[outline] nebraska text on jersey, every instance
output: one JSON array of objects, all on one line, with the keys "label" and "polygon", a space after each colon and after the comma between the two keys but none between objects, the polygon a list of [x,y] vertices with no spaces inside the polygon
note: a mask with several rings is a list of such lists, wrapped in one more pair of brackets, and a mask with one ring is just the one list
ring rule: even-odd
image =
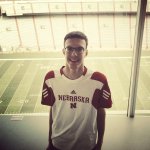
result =
[{"label": "nebraska text on jersey", "polygon": [[65,100],[73,102],[78,102],[89,103],[89,98],[87,97],[77,96],[63,95],[58,95],[58,100],[62,100],[65,101]]}]

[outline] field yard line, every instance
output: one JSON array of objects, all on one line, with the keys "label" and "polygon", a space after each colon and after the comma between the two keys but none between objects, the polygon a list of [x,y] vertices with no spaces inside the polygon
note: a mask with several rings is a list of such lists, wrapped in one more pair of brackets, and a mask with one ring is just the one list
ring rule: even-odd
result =
[{"label": "field yard line", "polygon": [[3,60],[0,64],[0,68],[4,63]]},{"label": "field yard line", "polygon": [[[17,61],[20,60],[28,60],[26,61],[35,60],[61,60],[66,59],[61,57],[57,58],[46,58],[42,57],[44,58],[22,58],[8,59],[0,59],[0,61],[4,61],[8,60],[6,61],[13,60]],[[123,57],[88,57],[85,59],[131,59],[133,58],[128,56],[128,57],[121,56]],[[143,59],[148,58],[150,58],[150,56],[142,56],[141,58]]]},{"label": "field yard line", "polygon": [[[26,89],[22,90],[24,86],[24,83],[29,84],[30,84],[30,82],[26,82],[29,78],[28,73],[31,72],[29,71],[33,69],[32,65],[30,65],[30,66],[25,73],[21,81],[18,86],[18,87],[15,92],[8,106],[7,105],[7,110],[6,108],[5,113],[12,113],[12,112],[16,113],[20,112],[21,109],[24,103],[24,101],[26,98],[26,94],[28,93],[29,89],[25,88]],[[33,76],[30,77],[30,80],[34,78],[34,73]],[[21,94],[21,97],[20,96],[18,100],[18,97],[20,94]],[[20,104],[18,101],[19,99],[19,101],[21,100]],[[29,87],[31,86],[26,86]],[[36,67],[35,69],[37,69]],[[23,93],[22,95],[21,93],[22,93]]]},{"label": "field yard line", "polygon": [[[16,73],[19,69],[18,65],[17,67],[14,67],[18,64],[15,62],[13,62],[9,68],[11,69],[8,69],[5,73],[5,74],[0,80],[1,85],[0,88],[0,96],[2,96],[2,95],[5,91],[7,87],[15,75]],[[5,85],[3,85],[3,83],[4,81]],[[22,63],[22,62],[23,61],[19,62]]]},{"label": "field yard line", "polygon": [[20,116],[49,116],[49,115],[48,111],[47,113],[17,113],[13,114],[15,113],[4,114],[0,114],[0,116],[13,116],[11,117]]},{"label": "field yard line", "polygon": [[[50,106],[43,105],[41,104],[41,96],[42,96],[42,92],[41,91],[43,90],[40,90],[41,93],[41,95],[38,96],[38,98],[34,108],[34,113],[39,112],[39,111],[42,112],[43,111],[43,112],[48,112],[49,114]],[[41,110],[43,110],[41,111]]]},{"label": "field yard line", "polygon": [[39,111],[40,108],[40,111],[42,107],[44,109],[44,113],[46,108],[47,112],[49,112],[50,106],[46,106],[41,104],[41,99],[42,93],[42,87],[39,92],[40,94],[41,92],[41,95],[38,96],[37,101],[34,108],[34,113]]},{"label": "field yard line", "polygon": [[[22,113],[15,114],[11,113],[13,114],[0,114],[0,116],[13,116],[11,117],[16,116],[38,116],[49,117],[49,112],[45,113],[26,113],[20,114]],[[106,113],[108,115],[126,115],[127,114],[127,110],[107,110]],[[150,111],[150,110],[136,110],[135,113],[138,114],[136,117],[140,117],[141,114],[142,116],[143,117],[149,117]]]},{"label": "field yard line", "polygon": [[63,58],[16,58],[14,59],[0,59],[0,61],[4,61],[8,60],[6,61],[15,60],[13,61],[24,60],[30,61],[33,60],[39,60],[37,61],[42,60],[56,60],[65,59]]},{"label": "field yard line", "polygon": [[41,104],[42,93],[42,85],[41,88],[39,91],[40,94],[41,92],[41,95],[38,96],[34,109],[34,111],[35,113],[37,109],[38,111],[38,106],[43,104]]}]

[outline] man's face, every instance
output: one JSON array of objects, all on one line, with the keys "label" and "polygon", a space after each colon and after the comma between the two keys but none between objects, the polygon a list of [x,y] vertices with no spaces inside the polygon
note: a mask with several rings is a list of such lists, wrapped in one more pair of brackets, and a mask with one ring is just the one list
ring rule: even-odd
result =
[{"label": "man's face", "polygon": [[64,47],[63,52],[66,57],[66,61],[67,65],[71,67],[72,68],[73,68],[83,65],[84,58],[87,54],[86,43],[84,39],[72,38],[74,39],[67,39],[64,44]]}]

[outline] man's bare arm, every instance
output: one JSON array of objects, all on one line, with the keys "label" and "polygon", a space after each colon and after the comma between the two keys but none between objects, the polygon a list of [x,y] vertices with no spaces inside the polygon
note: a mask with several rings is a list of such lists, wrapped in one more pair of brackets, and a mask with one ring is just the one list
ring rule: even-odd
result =
[{"label": "man's bare arm", "polygon": [[52,126],[53,122],[52,115],[52,107],[50,107],[50,111],[49,120],[49,148],[51,148],[52,150],[53,146],[51,137],[52,135]]},{"label": "man's bare arm", "polygon": [[106,117],[105,109],[103,108],[99,108],[97,111],[97,124],[98,134],[98,138],[96,148],[95,150],[101,150],[102,145],[103,141],[103,138],[105,130],[105,115]]}]

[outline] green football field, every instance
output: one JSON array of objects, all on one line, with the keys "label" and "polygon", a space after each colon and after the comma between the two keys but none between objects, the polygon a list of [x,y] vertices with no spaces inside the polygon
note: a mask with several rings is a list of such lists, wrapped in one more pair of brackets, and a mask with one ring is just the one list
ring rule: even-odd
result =
[{"label": "green football field", "polygon": [[[45,74],[50,70],[55,69],[59,69],[65,62],[62,56],[58,54],[54,54],[58,57],[55,57],[52,55],[47,56],[47,54],[27,54],[0,54],[0,114],[37,113],[46,113],[49,111],[49,107],[41,105],[41,93],[43,81]],[[113,102],[113,107],[107,111],[116,111],[114,110],[124,111],[127,109],[128,103],[129,90],[130,82],[131,71],[132,61],[132,57],[129,55],[125,55],[121,56],[117,55],[111,55],[107,58],[104,54],[100,55],[90,56],[85,59],[85,65],[89,68],[93,70],[99,71],[103,73],[107,76],[109,84],[111,89]],[[138,92],[136,106],[136,110],[150,110],[150,56],[143,56],[141,59],[140,71],[138,83],[139,83],[138,88]]]}]

